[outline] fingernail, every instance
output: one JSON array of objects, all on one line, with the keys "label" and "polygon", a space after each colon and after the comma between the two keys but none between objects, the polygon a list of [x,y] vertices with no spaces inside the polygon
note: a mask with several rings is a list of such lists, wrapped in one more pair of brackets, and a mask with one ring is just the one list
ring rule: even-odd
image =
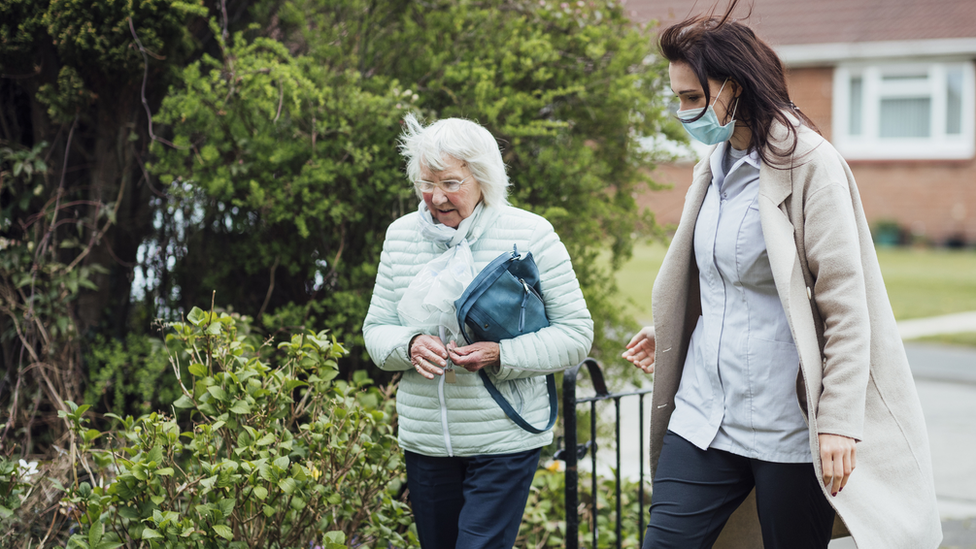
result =
[{"label": "fingernail", "polygon": [[833,492],[832,495],[834,497],[836,497],[838,493],[839,492]]},{"label": "fingernail", "polygon": [[838,491],[839,492],[837,493],[842,492],[843,488],[842,486]]}]

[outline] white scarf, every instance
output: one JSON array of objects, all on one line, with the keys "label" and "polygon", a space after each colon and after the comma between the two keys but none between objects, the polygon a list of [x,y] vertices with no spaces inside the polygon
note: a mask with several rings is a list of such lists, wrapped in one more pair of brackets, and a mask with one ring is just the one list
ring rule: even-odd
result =
[{"label": "white scarf", "polygon": [[421,201],[418,208],[420,236],[425,239],[449,246],[446,251],[426,264],[411,282],[398,304],[397,311],[401,325],[419,328],[426,333],[437,334],[443,327],[446,331],[448,340],[463,341],[456,317],[456,310],[454,304],[477,274],[475,269],[470,246],[469,236],[473,227],[477,226],[487,210],[480,201],[470,216],[462,220],[456,229],[435,222],[425,202]]}]

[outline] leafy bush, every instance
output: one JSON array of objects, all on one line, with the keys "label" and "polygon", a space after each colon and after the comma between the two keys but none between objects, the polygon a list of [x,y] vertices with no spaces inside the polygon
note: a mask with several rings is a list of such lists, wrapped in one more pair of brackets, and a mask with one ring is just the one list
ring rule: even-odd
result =
[{"label": "leafy bush", "polygon": [[22,502],[32,489],[30,477],[37,473],[37,462],[29,463],[22,459],[16,462],[8,460],[0,455],[0,524],[13,515],[14,511],[20,507]]},{"label": "leafy bush", "polygon": [[[561,548],[566,546],[565,474],[555,466],[537,470],[530,492],[516,544],[518,548]],[[645,486],[644,506],[642,510],[638,496],[638,483],[623,478],[621,482],[621,548],[640,548],[639,516],[646,513],[650,502],[650,488]],[[615,498],[617,483],[614,478],[598,477],[597,506],[596,515],[598,547],[617,547],[616,522],[617,518]],[[578,539],[580,548],[590,546],[592,539],[593,511],[593,497],[589,475],[581,475],[578,486],[580,503]]]},{"label": "leafy bush", "polygon": [[95,403],[101,401],[105,408],[114,410],[119,416],[134,413],[146,414],[156,407],[169,407],[180,395],[180,389],[172,375],[167,353],[161,340],[149,336],[130,333],[123,341],[96,336],[86,356],[86,362],[89,378],[85,393],[85,401],[98,408]]},{"label": "leafy bush", "polygon": [[[406,547],[416,544],[408,529],[412,521],[408,507],[395,497],[404,470],[393,432],[394,404],[389,393],[371,386],[372,382],[360,371],[351,382],[333,381],[339,372],[336,360],[347,352],[324,331],[299,333],[274,348],[247,335],[247,318],[193,308],[184,323],[173,323],[166,342],[178,349],[172,361],[182,393],[169,413],[157,412],[136,418],[108,414],[120,427],[103,433],[88,427],[87,406],[70,403],[59,415],[72,426],[83,471],[63,498],[84,532],[71,537],[68,548],[111,549],[117,547],[264,547],[273,548],[321,546],[325,549],[344,547]],[[188,428],[174,414],[189,412]],[[182,378],[180,363],[185,362],[191,379]]]}]

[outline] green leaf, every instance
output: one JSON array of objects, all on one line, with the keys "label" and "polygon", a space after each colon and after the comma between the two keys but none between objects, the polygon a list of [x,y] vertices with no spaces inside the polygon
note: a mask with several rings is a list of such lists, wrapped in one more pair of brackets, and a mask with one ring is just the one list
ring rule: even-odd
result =
[{"label": "green leaf", "polygon": [[228,540],[233,540],[233,532],[228,526],[219,524],[213,526],[213,529],[216,534]]},{"label": "green leaf", "polygon": [[249,404],[243,400],[237,400],[230,409],[230,411],[236,414],[246,414],[251,412],[251,408]]},{"label": "green leaf", "polygon": [[280,456],[273,461],[273,465],[278,468],[284,471],[288,469],[290,462],[289,458],[286,456]]},{"label": "green leaf", "polygon": [[232,513],[236,504],[236,499],[232,498],[225,498],[220,500],[217,504],[220,510],[224,517],[229,517]]},{"label": "green leaf", "polygon": [[192,374],[196,376],[203,377],[209,374],[207,368],[204,364],[198,363],[193,363],[188,367],[188,371]]},{"label": "green leaf", "polygon": [[118,508],[118,515],[126,519],[131,520],[138,520],[140,517],[138,510],[132,507],[128,506],[122,506]]},{"label": "green leaf", "polygon": [[206,321],[208,315],[202,310],[197,307],[193,307],[190,312],[187,316],[187,320],[195,326],[199,326]]},{"label": "green leaf", "polygon": [[89,530],[88,538],[88,542],[90,547],[94,547],[98,545],[104,533],[104,526],[101,521],[95,520],[91,526]]},{"label": "green leaf", "polygon": [[295,480],[289,477],[280,480],[278,484],[279,488],[286,494],[290,495],[297,488],[297,484]]},{"label": "green leaf", "polygon": [[201,486],[207,489],[208,491],[213,489],[213,487],[217,480],[217,475],[213,475],[213,476],[205,478],[200,481]]},{"label": "green leaf", "polygon": [[274,442],[277,439],[273,433],[267,433],[254,443],[257,446],[266,446]]},{"label": "green leaf", "polygon": [[181,395],[173,404],[175,407],[183,409],[192,408],[196,406],[192,399],[185,395]]},{"label": "green leaf", "polygon": [[265,500],[268,494],[268,490],[262,486],[258,486],[253,489],[254,496],[261,500]]},{"label": "green leaf", "polygon": [[161,445],[156,445],[151,449],[147,455],[148,460],[154,462],[158,465],[162,461],[163,457],[163,450]]},{"label": "green leaf", "polygon": [[225,390],[218,386],[212,386],[207,388],[207,390],[213,397],[219,401],[225,402],[229,399]]},{"label": "green leaf", "polygon": [[155,539],[160,539],[164,537],[157,531],[148,527],[143,530],[142,535],[142,539],[146,540]]},{"label": "green leaf", "polygon": [[[150,497],[150,499],[153,503],[157,505],[161,505],[165,500],[167,496],[159,495],[155,495]],[[159,472],[156,473],[159,474]]]}]

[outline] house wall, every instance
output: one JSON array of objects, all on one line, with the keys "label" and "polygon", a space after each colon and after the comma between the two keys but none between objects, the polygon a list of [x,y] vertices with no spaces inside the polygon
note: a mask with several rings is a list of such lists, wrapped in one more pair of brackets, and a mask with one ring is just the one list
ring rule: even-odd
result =
[{"label": "house wall", "polygon": [[[851,161],[850,165],[858,185],[866,216],[872,225],[880,221],[894,221],[913,236],[938,244],[959,238],[970,244],[976,244],[976,158],[966,160],[942,161]],[[794,103],[817,124],[825,137],[831,137],[832,68],[828,67],[791,69],[788,74],[788,84]],[[672,185],[672,189],[645,193],[637,198],[640,207],[650,209],[662,225],[676,224],[679,219],[685,193],[690,185],[693,168],[692,162],[658,166],[651,174],[655,182]]]}]

